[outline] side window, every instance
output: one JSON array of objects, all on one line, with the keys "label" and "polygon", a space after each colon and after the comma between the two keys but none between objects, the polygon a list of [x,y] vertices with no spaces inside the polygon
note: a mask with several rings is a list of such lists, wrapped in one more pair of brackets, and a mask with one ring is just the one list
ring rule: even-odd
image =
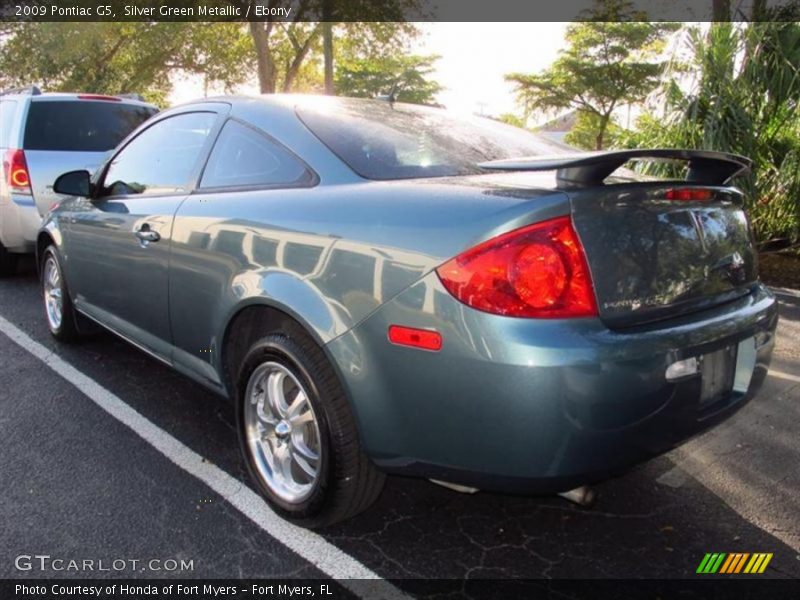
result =
[{"label": "side window", "polygon": [[10,143],[11,130],[15,114],[16,102],[7,100],[0,102],[0,147],[9,149]]},{"label": "side window", "polygon": [[177,115],[158,122],[145,130],[128,144],[113,160],[105,176],[102,195],[165,194],[187,191],[190,177],[216,119],[216,113],[198,112]]},{"label": "side window", "polygon": [[201,188],[260,186],[289,186],[312,182],[313,176],[303,164],[287,150],[260,133],[234,120],[229,120],[223,128],[208,161],[200,184]]}]

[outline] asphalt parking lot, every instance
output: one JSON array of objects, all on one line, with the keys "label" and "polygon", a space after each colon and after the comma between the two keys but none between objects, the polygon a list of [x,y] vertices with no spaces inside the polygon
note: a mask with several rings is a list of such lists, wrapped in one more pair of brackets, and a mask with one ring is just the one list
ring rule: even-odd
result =
[{"label": "asphalt parking lot", "polygon": [[[49,336],[43,318],[35,272],[29,264],[17,277],[0,281],[0,438],[2,442],[0,523],[0,577],[136,576],[226,578],[320,577],[326,574],[377,575],[383,578],[691,578],[706,552],[767,552],[775,554],[763,577],[800,579],[800,292],[778,291],[782,317],[771,375],[759,398],[717,429],[598,488],[600,500],[588,511],[557,497],[518,497],[481,493],[466,496],[420,480],[390,478],[381,498],[365,515],[313,535],[283,525],[250,491],[235,438],[233,409],[214,396],[110,334],[101,334],[70,347],[59,345]],[[37,554],[84,560],[125,558],[193,560],[193,571],[132,571],[75,574],[48,570],[19,571],[14,563],[17,556]]]}]

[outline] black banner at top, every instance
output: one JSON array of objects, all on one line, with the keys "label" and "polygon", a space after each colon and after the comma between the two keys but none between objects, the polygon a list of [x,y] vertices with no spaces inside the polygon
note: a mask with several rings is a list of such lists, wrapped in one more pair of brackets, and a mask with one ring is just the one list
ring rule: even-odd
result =
[{"label": "black banner at top", "polygon": [[0,21],[142,21],[330,21],[337,22],[358,21],[525,22],[598,20],[615,21],[624,8],[632,8],[639,20],[665,21],[795,21],[800,13],[800,0],[627,0],[287,0],[0,0]]}]

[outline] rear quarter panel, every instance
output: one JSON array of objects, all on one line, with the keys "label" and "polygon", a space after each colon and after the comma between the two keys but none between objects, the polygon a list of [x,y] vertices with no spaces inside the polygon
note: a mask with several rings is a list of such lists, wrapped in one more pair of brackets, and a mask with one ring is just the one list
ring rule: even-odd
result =
[{"label": "rear quarter panel", "polygon": [[523,194],[493,193],[490,188],[421,181],[383,183],[366,181],[352,184],[322,185],[308,189],[192,194],[179,208],[173,227],[170,278],[170,309],[176,361],[218,384],[222,378],[222,346],[228,324],[239,311],[254,304],[272,306],[293,315],[322,346],[341,335],[446,260],[475,243],[516,226],[568,212],[569,204],[565,194],[528,191]]}]

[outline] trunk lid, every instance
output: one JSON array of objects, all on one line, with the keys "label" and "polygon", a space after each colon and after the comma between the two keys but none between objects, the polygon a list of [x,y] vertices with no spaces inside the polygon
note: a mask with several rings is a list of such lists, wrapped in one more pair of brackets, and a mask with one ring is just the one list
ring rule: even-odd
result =
[{"label": "trunk lid", "polygon": [[649,183],[630,183],[571,192],[573,221],[586,253],[594,284],[600,316],[610,327],[624,327],[668,318],[708,308],[731,300],[748,293],[757,279],[756,257],[749,225],[743,209],[741,193],[732,188],[701,188],[713,191],[709,200],[666,200],[668,189],[685,189],[685,185],[661,185]]}]

